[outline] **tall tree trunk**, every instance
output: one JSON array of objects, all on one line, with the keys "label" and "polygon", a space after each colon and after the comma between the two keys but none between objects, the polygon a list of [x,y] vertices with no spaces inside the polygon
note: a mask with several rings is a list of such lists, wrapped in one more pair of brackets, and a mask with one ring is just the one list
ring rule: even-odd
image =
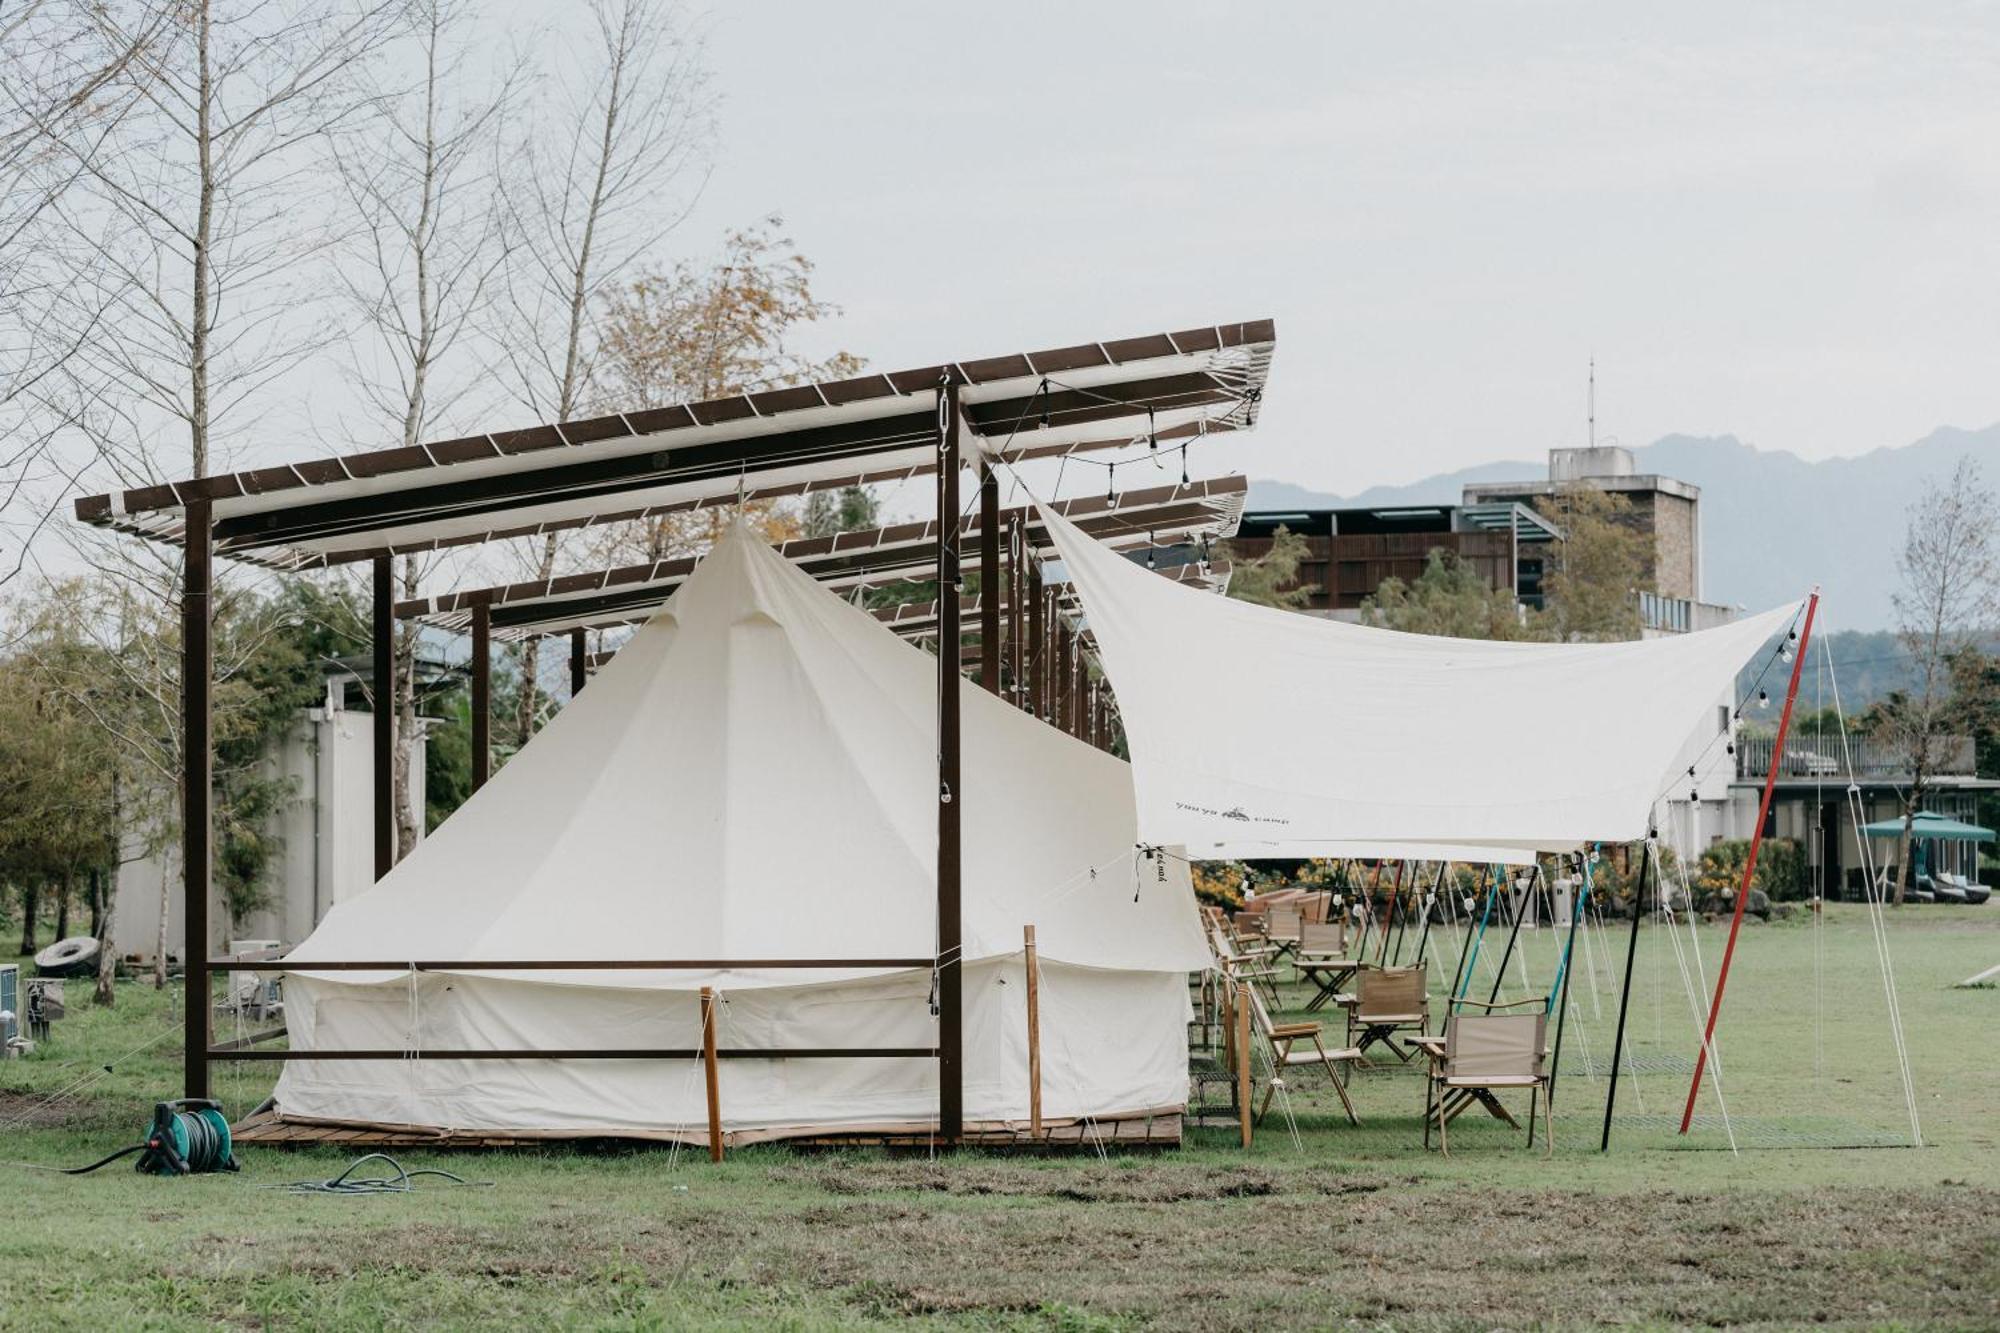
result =
[{"label": "tall tree trunk", "polygon": [[30,955],[37,951],[37,918],[40,902],[40,886],[33,879],[23,882],[21,889],[23,908],[23,929],[19,952],[23,955]]},{"label": "tall tree trunk", "polygon": [[112,936],[114,922],[115,904],[108,895],[103,894],[100,886],[100,901],[102,908],[94,932],[99,946],[93,999],[96,1006],[111,1007],[115,1000],[114,984],[117,966]]},{"label": "tall tree trunk", "polygon": [[59,941],[68,938],[69,929],[70,902],[72,890],[71,872],[65,870],[56,882],[57,908],[55,939]]},{"label": "tall tree trunk", "polygon": [[89,872],[88,883],[89,906],[91,914],[91,935],[102,938],[106,910],[102,868],[92,867]]},{"label": "tall tree trunk", "polygon": [[1924,796],[1927,777],[1928,740],[1920,736],[1916,749],[1912,783],[1904,807],[1904,817],[1900,845],[1900,866],[1893,899],[1894,905],[1903,906],[1908,888],[1914,883],[1913,850],[1913,827],[1915,815],[1919,812]]}]

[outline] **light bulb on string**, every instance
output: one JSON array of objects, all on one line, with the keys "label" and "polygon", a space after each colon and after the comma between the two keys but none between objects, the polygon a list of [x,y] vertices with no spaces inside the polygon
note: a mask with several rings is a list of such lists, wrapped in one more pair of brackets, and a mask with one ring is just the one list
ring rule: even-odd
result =
[{"label": "light bulb on string", "polygon": [[1181,449],[1181,484],[1185,486],[1189,485],[1189,479],[1187,461],[1187,448],[1184,444]]},{"label": "light bulb on string", "polygon": [[1769,699],[1767,691],[1760,688],[1757,695],[1757,705],[1760,709],[1768,707]]},{"label": "light bulb on string", "polygon": [[1149,443],[1149,450],[1157,451],[1158,441],[1155,412],[1153,408],[1147,407],[1149,427],[1148,435]]},{"label": "light bulb on string", "polygon": [[1115,474],[1116,462],[1107,465],[1107,503],[1115,504],[1116,500],[1115,483]]},{"label": "light bulb on string", "polygon": [[1050,425],[1049,392],[1049,382],[1045,377],[1038,387],[1038,395],[1040,399],[1040,410],[1039,423],[1040,429],[1047,430]]},{"label": "light bulb on string", "polygon": [[1149,530],[1146,560],[1146,567],[1150,570],[1156,569],[1154,534]]}]

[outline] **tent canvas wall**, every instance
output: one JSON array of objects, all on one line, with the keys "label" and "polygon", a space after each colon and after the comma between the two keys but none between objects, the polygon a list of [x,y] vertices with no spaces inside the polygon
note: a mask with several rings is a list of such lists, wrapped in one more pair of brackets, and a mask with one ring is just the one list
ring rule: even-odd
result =
[{"label": "tent canvas wall", "polygon": [[[698,988],[716,986],[722,1047],[933,1047],[930,971],[312,973],[310,962],[366,959],[927,958],[935,952],[936,661],[809,579],[738,527],[553,723],[377,887],[338,907],[292,955],[287,1021],[297,1048],[555,1049],[698,1046]],[[1184,861],[1138,852],[1128,766],[963,683],[963,936],[967,1123],[1025,1120],[1028,1108],[1021,928],[1035,924],[1042,965],[1043,1103],[1047,1117],[1103,1116],[1177,1107],[1186,1101],[1186,973],[1208,965]],[[706,1124],[699,1064],[638,1060],[293,1061],[277,1087],[286,1118],[561,1134],[684,1134]],[[932,1059],[725,1060],[719,1098],[725,1125],[740,1138],[813,1131],[922,1127],[937,1119],[937,1067]]]}]

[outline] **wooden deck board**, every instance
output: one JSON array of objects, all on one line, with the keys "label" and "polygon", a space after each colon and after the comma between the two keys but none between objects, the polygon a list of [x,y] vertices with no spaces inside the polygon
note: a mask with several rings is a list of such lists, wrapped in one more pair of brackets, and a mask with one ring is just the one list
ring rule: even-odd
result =
[{"label": "wooden deck board", "polygon": [[[231,1128],[236,1144],[277,1147],[338,1146],[377,1148],[518,1148],[587,1141],[671,1144],[673,1135],[616,1135],[560,1136],[482,1131],[451,1133],[414,1128],[373,1128],[288,1120],[267,1109],[245,1118]],[[1158,1113],[1105,1120],[1047,1125],[1042,1139],[1034,1138],[1023,1125],[969,1126],[963,1138],[964,1146],[1032,1152],[1095,1151],[1101,1147],[1175,1149],[1182,1143],[1182,1118],[1179,1114]],[[862,1133],[812,1134],[768,1141],[809,1148],[875,1147],[924,1150],[932,1145],[931,1136],[914,1132]],[[691,1135],[681,1140],[685,1146],[702,1146],[706,1138]]]}]

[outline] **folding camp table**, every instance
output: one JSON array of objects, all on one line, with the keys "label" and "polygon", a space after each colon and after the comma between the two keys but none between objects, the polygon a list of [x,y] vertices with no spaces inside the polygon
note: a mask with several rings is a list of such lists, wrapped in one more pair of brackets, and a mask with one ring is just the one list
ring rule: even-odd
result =
[{"label": "folding camp table", "polygon": [[1301,953],[1293,958],[1293,964],[1301,978],[1318,986],[1318,991],[1305,1005],[1306,1011],[1318,1011],[1330,1003],[1344,1005],[1353,999],[1341,989],[1364,965],[1362,960]]}]

